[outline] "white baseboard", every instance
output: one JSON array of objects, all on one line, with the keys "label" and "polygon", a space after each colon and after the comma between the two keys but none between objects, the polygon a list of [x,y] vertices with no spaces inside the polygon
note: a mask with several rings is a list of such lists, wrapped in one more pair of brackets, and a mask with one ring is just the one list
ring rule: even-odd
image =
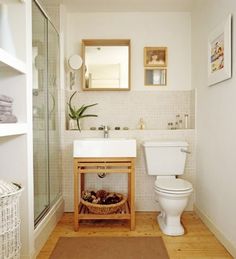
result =
[{"label": "white baseboard", "polygon": [[38,255],[40,251],[48,239],[51,233],[55,227],[57,223],[61,218],[64,212],[64,202],[62,196],[53,206],[45,217],[39,224],[34,231],[34,242],[35,246],[34,259]]},{"label": "white baseboard", "polygon": [[224,246],[233,257],[234,258],[236,258],[236,249],[233,245],[225,236],[217,227],[211,220],[208,216],[206,216],[195,204],[194,206],[194,210],[196,213],[201,219],[204,223],[216,237]]}]

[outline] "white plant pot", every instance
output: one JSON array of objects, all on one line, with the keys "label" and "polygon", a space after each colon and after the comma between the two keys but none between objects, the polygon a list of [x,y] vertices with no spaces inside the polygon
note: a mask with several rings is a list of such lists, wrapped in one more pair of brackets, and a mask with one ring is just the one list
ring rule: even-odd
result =
[{"label": "white plant pot", "polygon": [[69,122],[69,130],[74,130],[78,129],[78,128],[76,120],[70,119]]},{"label": "white plant pot", "polygon": [[8,6],[5,4],[0,4],[0,48],[4,49],[5,50],[11,54],[15,56],[16,53],[14,44],[8,19]]}]

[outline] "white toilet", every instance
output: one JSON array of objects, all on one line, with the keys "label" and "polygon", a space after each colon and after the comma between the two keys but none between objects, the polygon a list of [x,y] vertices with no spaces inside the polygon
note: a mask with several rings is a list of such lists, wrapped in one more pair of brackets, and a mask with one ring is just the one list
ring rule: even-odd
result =
[{"label": "white toilet", "polygon": [[147,173],[150,175],[155,175],[156,177],[154,188],[156,195],[157,202],[159,203],[161,211],[157,218],[160,227],[163,233],[167,235],[175,236],[184,235],[184,229],[180,221],[181,215],[188,202],[188,199],[193,190],[192,184],[185,180],[176,178],[176,176],[181,175],[184,173],[185,164],[186,158],[188,143],[183,141],[145,141],[143,144],[146,163]]}]

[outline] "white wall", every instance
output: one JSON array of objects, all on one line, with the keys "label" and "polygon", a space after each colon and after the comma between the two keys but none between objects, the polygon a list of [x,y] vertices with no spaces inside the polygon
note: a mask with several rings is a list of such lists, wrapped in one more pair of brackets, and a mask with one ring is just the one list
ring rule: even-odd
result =
[{"label": "white wall", "polygon": [[187,90],[191,89],[191,20],[190,13],[186,12],[169,12],[165,13],[159,12],[137,13],[115,13],[107,12],[105,13],[67,13],[67,32],[66,49],[65,53],[67,57],[75,53],[80,53],[81,39],[131,39],[131,86],[132,90],[156,90],[161,88],[155,87],[144,87],[143,47],[147,46],[168,46],[168,65],[167,86],[161,89],[174,90]]},{"label": "white wall", "polygon": [[[176,12],[170,13],[126,13],[112,13],[108,12],[104,13],[70,13],[66,14],[67,24],[65,32],[65,56],[68,57],[73,54],[80,52],[81,39],[131,39],[131,92],[80,92],[74,99],[76,105],[99,103],[88,111],[100,117],[83,120],[83,129],[104,124],[111,126],[110,137],[128,137],[137,139],[138,147],[138,154],[136,162],[136,210],[145,211],[153,211],[159,209],[154,200],[154,193],[152,189],[155,179],[147,175],[144,164],[143,155],[140,144],[143,140],[154,139],[178,139],[188,141],[193,152],[188,158],[184,177],[195,184],[195,151],[194,130],[184,130],[170,131],[166,130],[168,121],[175,120],[177,114],[189,113],[191,121],[194,117],[193,113],[194,109],[191,104],[194,100],[194,93],[191,89],[191,20],[190,13],[180,13]],[[144,87],[143,49],[147,46],[168,46],[168,86],[163,88],[171,91],[160,91],[160,87]],[[73,211],[73,169],[72,146],[73,140],[83,137],[102,137],[102,131],[81,130],[83,131],[63,131],[63,156],[62,160],[63,166],[63,195],[65,202],[65,211]],[[118,185],[111,177],[107,177],[104,184],[113,190],[125,191],[127,181],[120,181]],[[73,91],[69,90],[69,83],[65,84],[65,97],[71,96],[74,90],[80,89],[79,79]],[[88,184],[90,188],[98,189],[99,179],[89,179]],[[137,130],[140,116],[144,118],[146,130]],[[115,126],[127,126],[131,129],[117,131],[113,130]],[[186,210],[192,210],[194,197],[193,195]],[[194,121],[190,126],[194,128]],[[65,105],[66,114],[67,106]]]},{"label": "white wall", "polygon": [[[205,221],[217,235],[236,258],[236,205],[235,207],[236,190],[235,186],[236,180],[236,161],[235,157],[236,135],[236,118],[235,114],[236,108],[236,80],[235,76],[236,72],[236,65],[233,66],[233,75],[232,79],[220,83],[211,87],[207,87],[207,38],[212,29],[224,20],[230,12],[234,15],[234,19],[233,24],[235,24],[236,6],[235,0],[197,0],[195,6],[192,19],[192,55],[193,59],[192,76],[192,81],[193,87],[197,88],[197,179],[196,206]],[[235,63],[236,52],[235,43],[233,40],[233,63]],[[236,39],[236,26],[233,26],[233,38]]]}]

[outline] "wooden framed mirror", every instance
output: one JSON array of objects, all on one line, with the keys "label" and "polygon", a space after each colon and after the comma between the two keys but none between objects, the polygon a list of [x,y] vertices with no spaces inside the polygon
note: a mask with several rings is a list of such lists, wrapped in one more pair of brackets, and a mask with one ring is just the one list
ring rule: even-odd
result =
[{"label": "wooden framed mirror", "polygon": [[125,40],[116,39],[112,40],[108,39],[90,39],[88,40],[82,40],[82,57],[83,61],[82,72],[82,89],[86,91],[99,91],[97,90],[105,91],[109,90],[122,91],[130,91],[130,40],[124,39]]}]

